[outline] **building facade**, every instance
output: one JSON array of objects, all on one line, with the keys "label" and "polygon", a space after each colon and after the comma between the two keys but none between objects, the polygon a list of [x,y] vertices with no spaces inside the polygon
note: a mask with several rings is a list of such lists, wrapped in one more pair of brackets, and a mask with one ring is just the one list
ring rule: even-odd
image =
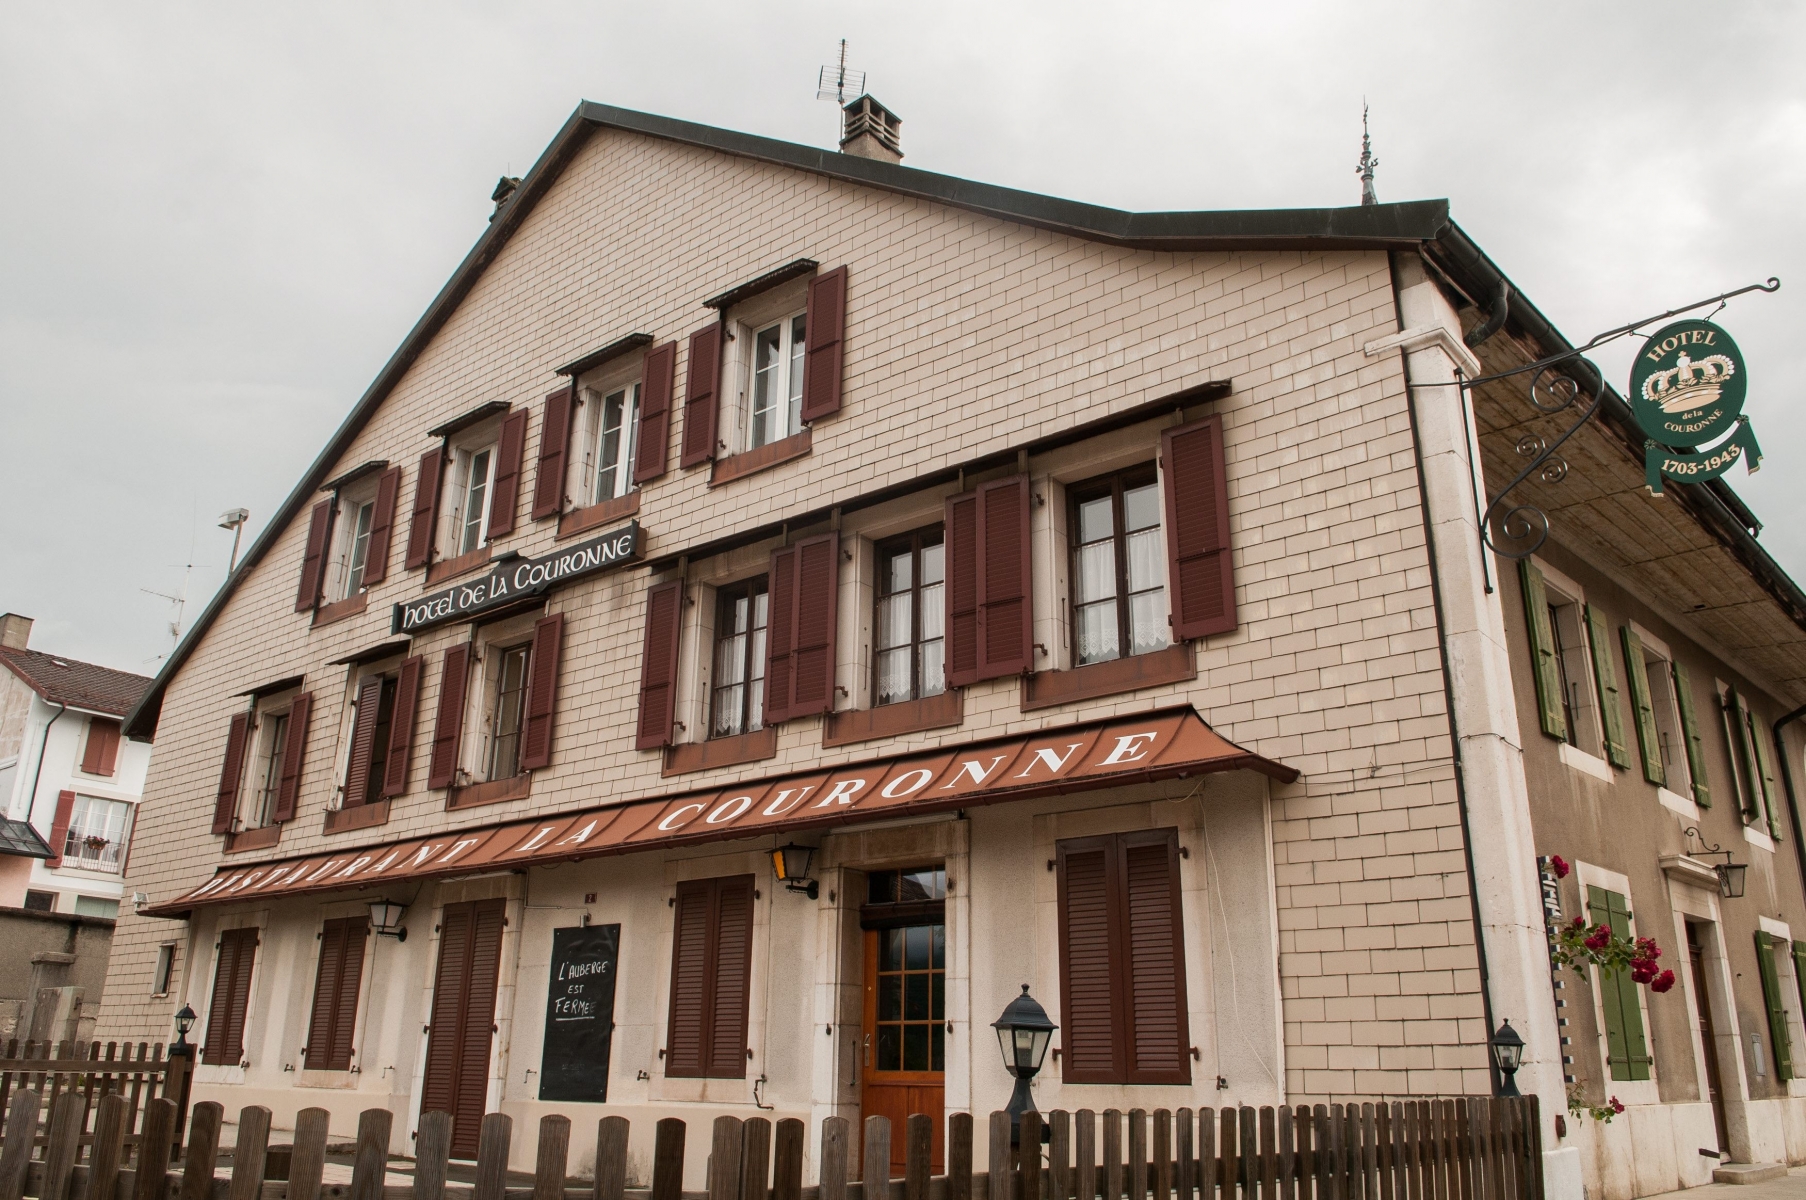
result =
[{"label": "building facade", "polygon": [[[1800,871],[1780,852],[1750,867],[1750,902],[1703,901],[1670,804],[1576,740],[1525,724],[1542,644],[1523,624],[1510,563],[1482,551],[1477,495],[1508,463],[1525,407],[1502,384],[1456,385],[1565,345],[1434,202],[1330,210],[1126,214],[902,168],[894,116],[862,97],[840,155],[586,103],[499,208],[487,232],[132,714],[126,732],[160,739],[131,886],[150,900],[121,924],[102,1034],[159,1039],[183,1002],[201,1014],[197,1094],[293,1112],[318,1104],[348,1131],[361,1107],[450,1112],[464,1153],[482,1111],[632,1116],[634,1157],[649,1166],[652,1118],[990,1112],[1011,1092],[989,1025],[1025,985],[1061,1027],[1034,1089],[1038,1108],[1151,1109],[1492,1092],[1489,1033],[1507,1017],[1529,1043],[1518,1083],[1542,1096],[1551,1191],[1640,1195],[1660,1172],[1620,1162],[1642,1137],[1669,1137],[1667,1187],[1706,1180],[1710,1162],[1676,1157],[1674,1126],[1698,1129],[1705,1058],[1686,1059],[1689,988],[1646,997],[1660,1072],[1610,1127],[1566,1115],[1569,1078],[1589,1097],[1651,1055],[1594,1050],[1582,1000],[1618,983],[1551,974],[1540,857],[1562,853],[1648,927],[1652,905],[1694,904],[1721,1013],[1726,1153],[1806,1160],[1806,1126],[1778,1075],[1730,1074],[1749,1016],[1756,920],[1806,929]],[[1638,463],[1603,424],[1576,443],[1602,462],[1586,502],[1661,514],[1648,553],[1694,564],[1684,585],[1649,558],[1552,539],[1538,562],[1704,686],[1721,678],[1770,720],[1802,698],[1798,591],[1753,543],[1718,527],[1729,490],[1602,491]],[[1555,499],[1559,538],[1589,536],[1601,518]],[[1728,800],[1700,818],[1709,838],[1746,837]]]}]

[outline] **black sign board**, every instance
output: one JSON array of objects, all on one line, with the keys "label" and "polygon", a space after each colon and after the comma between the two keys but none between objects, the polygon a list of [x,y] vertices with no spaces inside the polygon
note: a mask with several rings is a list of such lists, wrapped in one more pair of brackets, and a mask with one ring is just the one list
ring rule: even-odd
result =
[{"label": "black sign board", "polygon": [[536,559],[519,558],[498,565],[487,576],[395,605],[391,627],[394,633],[410,633],[445,622],[467,617],[547,591],[552,586],[575,578],[634,562],[642,550],[641,530],[637,520],[601,536]]},{"label": "black sign board", "polygon": [[554,929],[539,1098],[550,1101],[599,1102],[606,1101],[620,928],[618,924]]}]

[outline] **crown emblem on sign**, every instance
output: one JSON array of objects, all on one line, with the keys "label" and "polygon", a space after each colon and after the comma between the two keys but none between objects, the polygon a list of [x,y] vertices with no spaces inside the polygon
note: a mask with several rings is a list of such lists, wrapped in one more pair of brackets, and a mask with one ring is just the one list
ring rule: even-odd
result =
[{"label": "crown emblem on sign", "polygon": [[1733,359],[1718,353],[1696,361],[1682,352],[1673,368],[1652,373],[1645,381],[1641,389],[1644,400],[1659,404],[1664,413],[1688,412],[1713,404],[1719,400],[1724,383],[1737,371]]}]

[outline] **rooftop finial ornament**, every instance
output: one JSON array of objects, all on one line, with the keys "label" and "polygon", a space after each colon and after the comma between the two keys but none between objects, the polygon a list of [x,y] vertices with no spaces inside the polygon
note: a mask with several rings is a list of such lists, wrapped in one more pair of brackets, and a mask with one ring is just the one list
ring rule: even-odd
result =
[{"label": "rooftop finial ornament", "polygon": [[1363,206],[1377,205],[1378,201],[1374,186],[1374,177],[1379,161],[1371,152],[1371,144],[1368,126],[1368,106],[1364,99],[1363,106],[1363,129],[1362,152],[1357,168],[1357,173],[1362,181],[1362,197],[1361,202]]}]

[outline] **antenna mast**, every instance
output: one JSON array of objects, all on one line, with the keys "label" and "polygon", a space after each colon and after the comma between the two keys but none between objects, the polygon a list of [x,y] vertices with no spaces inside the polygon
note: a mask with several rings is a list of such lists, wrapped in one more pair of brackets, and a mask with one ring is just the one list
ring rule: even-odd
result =
[{"label": "antenna mast", "polygon": [[1379,164],[1379,160],[1372,155],[1368,124],[1368,106],[1364,97],[1363,102],[1363,128],[1362,151],[1357,167],[1357,175],[1362,179],[1362,195],[1361,204],[1365,206],[1376,205],[1378,201],[1374,185],[1375,170]]},{"label": "antenna mast", "polygon": [[847,64],[847,42],[844,38],[839,41],[838,65],[826,65],[821,68],[818,77],[817,100],[834,100],[843,109],[848,101],[849,91],[855,99],[865,91],[865,72],[849,68]]}]

